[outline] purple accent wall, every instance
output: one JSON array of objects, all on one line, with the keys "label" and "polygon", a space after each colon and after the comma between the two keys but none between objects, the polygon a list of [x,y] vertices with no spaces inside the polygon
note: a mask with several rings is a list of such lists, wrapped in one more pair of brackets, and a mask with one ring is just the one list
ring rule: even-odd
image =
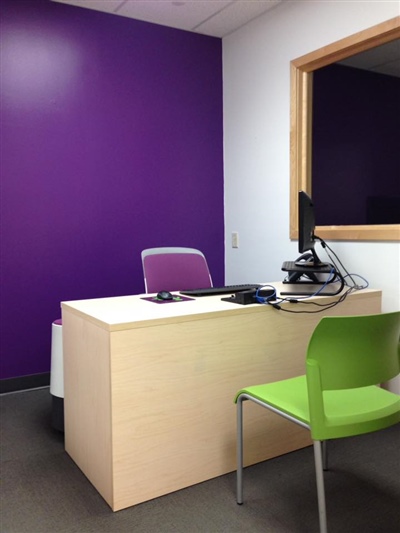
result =
[{"label": "purple accent wall", "polygon": [[318,225],[343,225],[378,223],[400,223],[400,157],[399,153],[400,139],[400,78],[338,65],[333,65],[314,71],[313,104],[313,159],[312,163],[313,183],[312,195],[316,210],[316,220]]},{"label": "purple accent wall", "polygon": [[60,317],[60,301],[139,293],[144,291],[140,253],[142,249],[155,246],[187,246],[201,249],[206,255],[215,284],[223,284],[224,275],[222,88],[222,42],[218,39],[43,0],[2,0],[1,197],[1,379],[50,371],[51,322]]}]

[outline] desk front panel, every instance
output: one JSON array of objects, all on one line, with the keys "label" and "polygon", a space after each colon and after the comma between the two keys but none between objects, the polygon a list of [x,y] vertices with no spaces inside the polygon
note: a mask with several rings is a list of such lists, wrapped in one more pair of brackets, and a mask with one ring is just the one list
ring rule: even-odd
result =
[{"label": "desk front panel", "polygon": [[[178,319],[165,323],[159,321],[147,322],[145,326],[107,332],[107,342],[103,337],[105,331],[89,321],[85,325],[85,353],[80,354],[67,343],[66,366],[76,367],[76,371],[89,372],[82,362],[83,358],[96,358],[100,352],[99,343],[107,346],[103,351],[102,376],[88,376],[84,402],[79,402],[72,383],[66,385],[65,403],[72,406],[66,409],[66,449],[115,511],[232,471],[236,468],[236,410],[233,399],[239,389],[248,385],[284,379],[304,373],[305,352],[310,335],[323,314],[292,314],[265,307],[250,307],[236,307],[233,313],[218,312],[187,321]],[[249,402],[245,404],[245,464],[249,465],[309,445],[311,441],[307,431]],[[358,299],[355,294],[343,303],[324,314],[359,314],[380,312],[380,294],[377,290]],[[100,398],[106,415],[109,401],[110,421],[102,421],[96,406]],[[309,310],[309,306],[299,304],[295,310]],[[92,337],[95,354],[89,355]],[[68,401],[69,394],[75,394],[75,401]],[[69,337],[67,318],[67,329],[63,332]]]}]

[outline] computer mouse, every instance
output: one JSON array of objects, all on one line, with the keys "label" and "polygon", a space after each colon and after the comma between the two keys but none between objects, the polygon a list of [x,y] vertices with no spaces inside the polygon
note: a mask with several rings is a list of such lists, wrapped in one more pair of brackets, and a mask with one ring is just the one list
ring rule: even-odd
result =
[{"label": "computer mouse", "polygon": [[157,295],[157,299],[166,300],[171,300],[173,299],[173,295],[168,291],[159,291]]}]

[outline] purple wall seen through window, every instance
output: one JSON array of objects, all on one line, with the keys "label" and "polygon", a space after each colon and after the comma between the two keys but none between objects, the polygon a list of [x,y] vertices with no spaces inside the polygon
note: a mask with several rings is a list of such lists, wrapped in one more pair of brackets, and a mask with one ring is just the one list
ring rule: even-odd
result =
[{"label": "purple wall seen through window", "polygon": [[400,97],[400,78],[334,64],[314,71],[313,79],[312,195],[316,211],[316,221],[318,225],[358,225],[382,223],[400,223]]}]

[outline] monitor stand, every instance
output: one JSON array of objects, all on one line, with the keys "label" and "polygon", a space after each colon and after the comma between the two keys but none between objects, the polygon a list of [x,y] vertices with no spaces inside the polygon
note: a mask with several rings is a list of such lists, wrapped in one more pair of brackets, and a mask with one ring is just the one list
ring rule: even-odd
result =
[{"label": "monitor stand", "polygon": [[[318,293],[318,296],[335,296],[341,293],[343,289],[344,284],[340,280],[335,282],[331,282],[325,287],[321,291],[321,287],[325,284],[321,282],[317,283],[307,282],[297,282],[289,285],[287,290],[279,292],[281,296],[312,296]],[[332,284],[336,285],[336,289],[333,289],[329,286]]]},{"label": "monitor stand", "polygon": [[[318,295],[325,296],[337,296],[343,289],[344,285],[344,281],[340,273],[336,271],[333,280],[327,283],[325,287],[321,290],[321,286],[325,285],[326,281],[320,281],[315,274],[321,273],[328,274],[332,272],[332,265],[321,263],[315,265],[308,263],[306,267],[304,263],[288,262],[284,262],[282,266],[283,271],[289,272],[289,278],[282,283],[291,286],[285,291],[281,291],[281,296],[311,296],[320,291]],[[305,275],[310,279],[308,280],[300,279]],[[336,288],[331,288],[332,284]]]}]

